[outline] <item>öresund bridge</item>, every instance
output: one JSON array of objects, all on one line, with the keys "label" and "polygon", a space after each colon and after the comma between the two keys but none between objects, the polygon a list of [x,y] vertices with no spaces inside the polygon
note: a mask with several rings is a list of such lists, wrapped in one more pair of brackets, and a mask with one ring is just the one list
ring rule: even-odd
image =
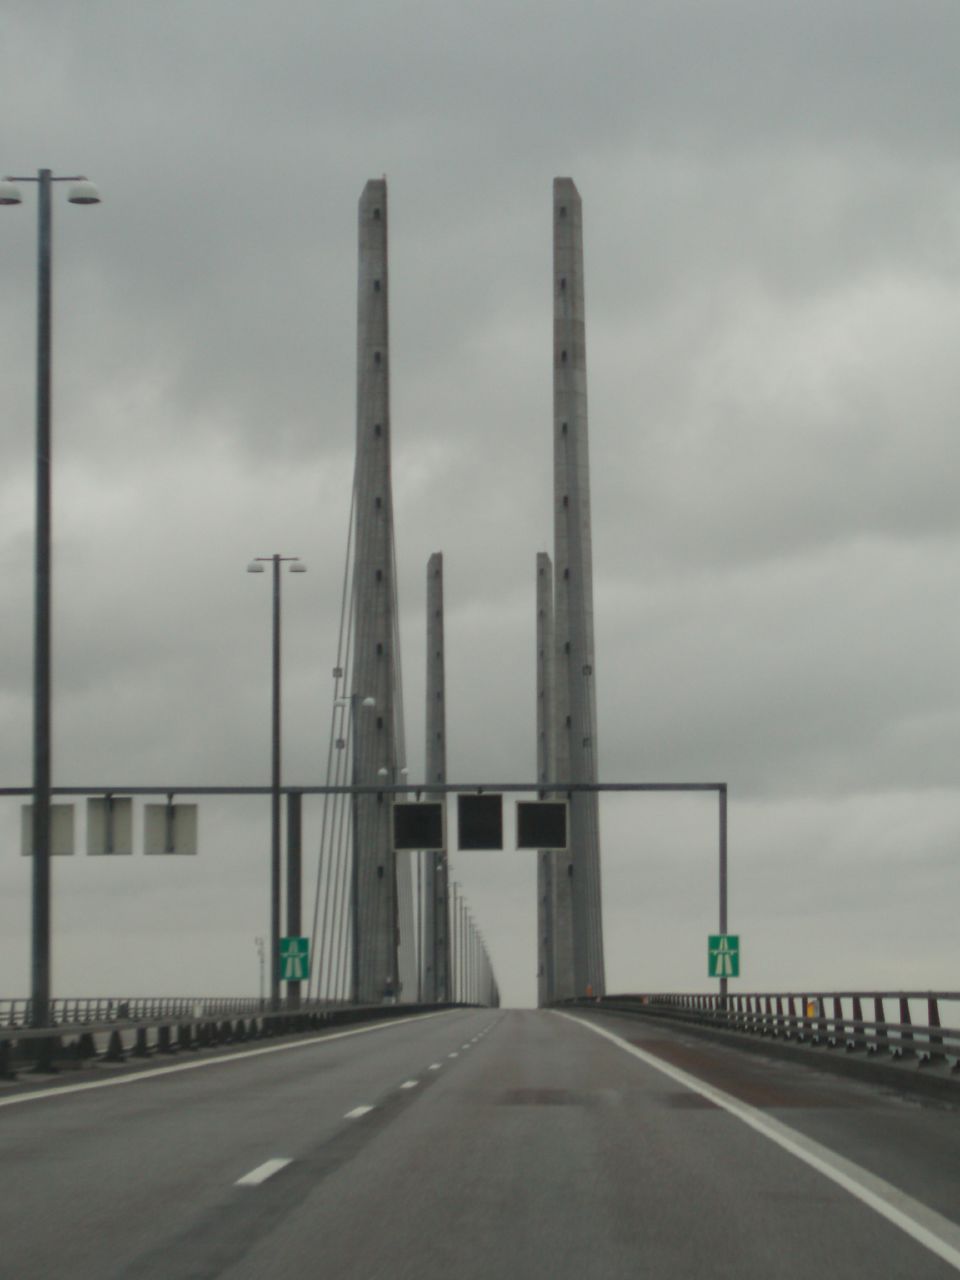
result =
[{"label": "\u00f6resund bridge", "polygon": [[[493,785],[447,778],[443,552],[427,562],[425,777],[412,780],[406,766],[391,468],[387,181],[368,181],[359,200],[356,462],[326,776],[311,787],[284,786],[280,771],[279,618],[282,571],[298,563],[276,553],[249,566],[274,575],[274,748],[271,786],[204,788],[184,784],[73,786],[50,777],[49,412],[50,170],[41,170],[38,358],[37,670],[33,784],[1,789],[24,800],[23,851],[33,858],[32,990],[0,999],[0,1276],[233,1277],[602,1277],[804,1277],[814,1274],[944,1277],[960,1271],[959,991],[739,990],[738,936],[727,931],[725,782],[606,783],[598,775],[581,195],[569,177],[553,181],[553,549],[531,555],[531,608],[536,610],[537,756],[527,777]],[[66,996],[51,989],[51,857],[73,851],[75,800],[85,800],[87,853],[131,854],[141,806],[143,852],[161,857],[197,852],[197,806],[209,795],[262,795],[271,802],[270,913],[263,990],[246,998]],[[613,790],[705,790],[717,795],[718,918],[704,991],[608,993],[604,969],[598,795]],[[503,848],[505,803],[517,792],[516,844],[536,856],[538,1010],[506,1010],[482,926],[450,877],[450,850]],[[312,895],[303,903],[302,801],[322,797],[322,834]],[[18,204],[20,179],[0,182],[0,204]],[[75,178],[71,200],[95,203],[93,184]]]}]

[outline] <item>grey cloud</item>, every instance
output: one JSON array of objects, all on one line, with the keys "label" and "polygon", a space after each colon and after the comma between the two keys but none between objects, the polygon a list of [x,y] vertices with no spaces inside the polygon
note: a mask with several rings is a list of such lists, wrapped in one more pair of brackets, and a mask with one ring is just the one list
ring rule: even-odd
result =
[{"label": "grey cloud", "polygon": [[[939,903],[955,899],[956,619],[956,379],[958,212],[954,6],[931,2],[920,17],[891,0],[836,5],[608,3],[322,5],[51,3],[6,6],[1,114],[5,172],[81,168],[102,185],[101,208],[76,211],[58,199],[55,217],[56,767],[59,775],[247,781],[266,776],[268,604],[245,559],[278,550],[304,555],[311,573],[285,596],[286,748],[290,777],[323,771],[352,470],[356,201],[367,177],[389,174],[394,467],[409,753],[414,773],[422,757],[424,562],[442,548],[447,566],[450,774],[473,779],[528,776],[534,765],[533,554],[551,546],[550,179],[572,173],[584,197],[601,763],[606,778],[717,777],[731,781],[738,914],[759,971],[777,982],[828,970],[818,957],[784,960],[777,930],[800,956],[805,929],[836,930],[835,970],[870,982],[947,981],[956,956],[926,941],[911,884]],[[195,878],[197,915],[184,914],[176,885],[133,860],[115,882],[82,860],[57,875],[74,902],[64,963],[95,987],[110,970],[93,933],[125,922],[140,892],[159,895],[161,920],[177,913],[186,967],[152,944],[136,981],[250,990],[257,974],[251,938],[263,929],[263,813],[212,806]],[[0,555],[6,582],[0,753],[9,783],[28,778],[30,718],[34,204],[0,212],[0,322],[5,398]],[[631,820],[605,819],[609,965],[616,982],[703,985],[701,939],[715,912],[709,887],[690,905],[689,867],[711,867],[712,819],[666,808],[638,836]],[[519,1000],[532,993],[533,869],[504,857],[458,867]],[[25,873],[18,860],[3,865],[2,970],[24,983]],[[885,961],[870,928],[896,897],[909,903],[896,956]],[[889,806],[912,837],[910,872],[898,877]],[[203,912],[214,913],[223,962],[203,972]],[[664,926],[690,942],[674,970],[639,935],[670,948]],[[219,887],[225,874],[237,878],[233,932]],[[846,858],[836,908],[822,885]],[[146,909],[135,917],[152,939],[161,927]]]}]

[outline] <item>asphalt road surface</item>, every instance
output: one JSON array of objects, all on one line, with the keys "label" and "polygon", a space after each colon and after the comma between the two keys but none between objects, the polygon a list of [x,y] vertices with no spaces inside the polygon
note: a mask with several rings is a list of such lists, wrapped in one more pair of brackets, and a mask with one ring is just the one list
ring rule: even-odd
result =
[{"label": "asphalt road surface", "polygon": [[0,1274],[3,1280],[269,1278],[357,1280],[505,1277],[679,1280],[830,1277],[917,1280],[954,1276],[960,1271],[960,1111],[944,1104],[901,1100],[885,1090],[727,1048],[624,1017],[525,1011],[456,1011],[201,1058],[181,1056],[154,1070],[102,1067],[27,1093],[22,1083],[0,1087]]}]

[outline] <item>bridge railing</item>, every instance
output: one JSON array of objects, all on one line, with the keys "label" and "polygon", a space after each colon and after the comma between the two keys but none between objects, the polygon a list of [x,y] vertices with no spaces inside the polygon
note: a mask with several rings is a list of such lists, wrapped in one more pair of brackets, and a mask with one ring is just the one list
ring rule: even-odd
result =
[{"label": "bridge railing", "polygon": [[960,1070],[960,992],[872,991],[868,992],[796,992],[728,994],[634,994],[610,996],[589,1003],[613,1010],[654,1015],[755,1035],[876,1055],[881,1054],[952,1066],[954,1071]]},{"label": "bridge railing", "polygon": [[141,1058],[250,1042],[274,1037],[326,1031],[341,1025],[404,1017],[474,1006],[466,1004],[388,1004],[366,1005],[320,1000],[293,1002],[281,1001],[279,1009],[267,1009],[265,1000],[237,998],[99,998],[59,999],[53,1003],[56,1022],[37,1029],[30,1025],[30,1000],[0,1000],[0,1080],[13,1080],[21,1069],[49,1070],[53,1063],[83,1064],[95,1059],[115,1063],[125,1061],[127,1057]]},{"label": "bridge railing", "polygon": [[[131,1021],[145,1021],[210,1018],[259,1014],[268,1008],[266,1001],[251,997],[64,997],[49,1000],[49,1025],[56,1027]],[[30,1027],[32,1021],[32,1001],[28,998],[2,998],[0,1002],[0,1028]],[[326,1008],[337,1002],[301,999],[295,1006],[281,1000],[281,1010]]]}]

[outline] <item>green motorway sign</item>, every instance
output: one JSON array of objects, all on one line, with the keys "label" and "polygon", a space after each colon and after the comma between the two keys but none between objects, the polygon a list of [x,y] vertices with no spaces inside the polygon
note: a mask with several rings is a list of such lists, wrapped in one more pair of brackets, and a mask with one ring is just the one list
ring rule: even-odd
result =
[{"label": "green motorway sign", "polygon": [[308,937],[286,936],[280,938],[280,969],[279,978],[284,981],[306,981],[309,977],[309,941]]},{"label": "green motorway sign", "polygon": [[736,978],[740,976],[739,935],[709,935],[708,940],[708,973],[711,978]]}]

